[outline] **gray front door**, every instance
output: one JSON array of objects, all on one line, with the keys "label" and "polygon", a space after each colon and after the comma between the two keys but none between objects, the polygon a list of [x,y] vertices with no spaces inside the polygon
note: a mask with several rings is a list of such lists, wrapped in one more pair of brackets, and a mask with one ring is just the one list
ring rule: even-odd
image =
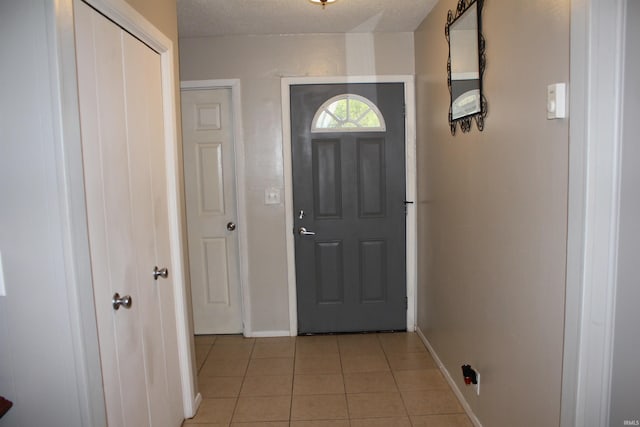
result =
[{"label": "gray front door", "polygon": [[[405,156],[404,84],[400,83],[299,85],[291,87],[291,114],[295,245],[298,323],[298,333],[308,333],[401,330],[406,330]],[[370,120],[363,129],[357,121],[368,115],[362,102],[349,104],[351,119],[344,121],[345,107],[327,106],[327,102],[349,93],[349,98],[370,102],[385,125],[378,129]],[[324,109],[325,118],[315,115]]]}]

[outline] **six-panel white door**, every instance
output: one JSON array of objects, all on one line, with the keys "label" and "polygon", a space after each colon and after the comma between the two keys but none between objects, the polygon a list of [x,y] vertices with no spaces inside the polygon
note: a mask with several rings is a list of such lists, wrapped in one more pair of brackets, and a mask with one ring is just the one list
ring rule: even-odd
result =
[{"label": "six-panel white door", "polygon": [[239,333],[243,332],[239,264],[238,237],[237,228],[245,225],[237,223],[233,121],[230,89],[208,89],[192,90],[182,89],[182,114],[185,186],[187,213],[189,258],[195,334],[222,334]]},{"label": "six-panel white door", "polygon": [[[168,236],[168,215],[160,55],[85,4],[78,2],[76,10],[76,36],[85,187],[92,273],[107,416],[109,426],[138,427],[178,427],[183,421],[173,283],[170,276],[154,280],[153,267],[168,267],[171,263]],[[115,292],[131,297],[132,307],[115,310],[112,301]]]}]

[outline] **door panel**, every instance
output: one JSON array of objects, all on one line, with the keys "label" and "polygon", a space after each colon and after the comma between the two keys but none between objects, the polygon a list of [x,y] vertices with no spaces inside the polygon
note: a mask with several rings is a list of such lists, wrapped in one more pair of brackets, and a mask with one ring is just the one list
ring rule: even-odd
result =
[{"label": "door panel", "polygon": [[342,217],[342,195],[341,191],[342,187],[340,148],[340,141],[333,139],[331,140],[316,140],[312,141],[313,153],[313,182],[314,210],[318,219],[322,218],[327,219],[332,218],[336,219]]},{"label": "door panel", "polygon": [[[182,412],[176,396],[180,386],[177,352],[177,336],[172,274],[165,278],[154,279],[152,272],[154,267],[170,267],[170,248],[168,240],[167,192],[164,149],[164,129],[159,123],[163,120],[161,69],[160,56],[138,40],[124,32],[122,44],[123,49],[127,119],[127,145],[131,177],[130,181],[132,225],[137,257],[137,266],[140,321],[142,329],[146,380],[151,426],[169,425],[171,419],[175,420],[175,414]],[[171,347],[169,351],[162,350],[162,343]]]},{"label": "door panel", "polygon": [[315,252],[316,262],[315,266],[317,293],[316,299],[318,304],[344,304],[344,286],[343,249],[342,242],[337,242],[322,242],[316,243],[316,248]]},{"label": "door panel", "polygon": [[235,161],[231,109],[231,89],[182,90],[183,142],[188,234],[188,242],[195,334],[225,334],[242,332],[242,314],[237,231],[227,229],[229,223],[236,223]]},{"label": "door panel", "polygon": [[386,264],[387,255],[386,246],[386,242],[382,240],[374,241],[361,241],[359,251],[360,258],[359,262],[360,276],[360,289],[361,303],[378,303],[387,301]]},{"label": "door panel", "polygon": [[228,267],[229,262],[228,257],[228,249],[225,238],[215,238],[213,239],[203,239],[202,244],[203,262],[205,270],[205,291],[207,304],[221,304],[227,306],[230,304],[229,291],[228,286],[221,286],[224,284],[228,284],[229,280]]},{"label": "door panel", "polygon": [[220,215],[225,213],[224,198],[224,182],[222,174],[223,170],[222,165],[222,144],[218,143],[210,144],[201,143],[196,144],[197,150],[196,157],[198,177],[198,196],[200,215]]},{"label": "door panel", "polygon": [[357,185],[359,200],[359,215],[361,218],[368,217],[384,217],[385,213],[386,201],[385,170],[384,172],[385,159],[384,156],[385,152],[384,139],[362,139],[357,141],[358,155],[358,177]]},{"label": "door panel", "polygon": [[[129,207],[128,181],[128,165],[126,148],[116,142],[126,140],[126,122],[123,90],[110,90],[110,87],[123,88],[122,64],[119,30],[97,18],[89,7],[80,2],[76,12],[78,69],[85,181],[94,291],[101,355],[106,406],[108,422],[115,425],[148,425],[148,411],[141,332],[134,312],[114,313],[108,304],[115,292],[131,295],[137,306],[137,288],[133,287],[135,273],[129,262],[134,256],[132,232],[127,209],[116,209],[117,206]],[[124,403],[133,401],[139,406],[140,410],[128,410]],[[113,171],[111,179],[103,179],[102,169]],[[127,384],[121,391],[120,384]]]},{"label": "door panel", "polygon": [[[80,111],[82,124],[83,161],[92,272],[107,414],[109,425],[132,427],[145,426],[179,427],[183,419],[178,360],[173,285],[171,280],[154,281],[151,273],[155,265],[165,266],[170,263],[167,214],[160,62],[158,54],[83,3],[78,3],[76,10],[76,33]],[[131,309],[114,310],[111,302],[115,292],[132,297]]]},{"label": "door panel", "polygon": [[[406,296],[405,221],[404,88],[402,84],[378,84],[318,85],[291,86],[293,184],[296,240],[295,245],[299,333],[341,332],[406,329]],[[313,118],[320,107],[335,96],[347,93],[362,96],[376,104],[384,117],[387,131],[340,132],[334,129],[324,132],[311,132]],[[316,234],[298,234],[300,226]]]}]

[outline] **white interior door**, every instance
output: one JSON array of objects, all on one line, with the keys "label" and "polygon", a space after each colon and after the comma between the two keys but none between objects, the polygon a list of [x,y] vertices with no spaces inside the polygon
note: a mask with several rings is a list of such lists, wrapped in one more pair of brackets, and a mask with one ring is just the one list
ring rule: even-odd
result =
[{"label": "white interior door", "polygon": [[[168,236],[168,217],[160,57],[156,52],[83,3],[78,3],[76,14],[76,34],[84,171],[93,282],[108,423],[112,426],[140,427],[149,426],[178,427],[183,421],[173,284],[171,277],[154,279],[154,266],[162,268],[171,264]],[[113,308],[114,293],[131,297],[131,308]]]},{"label": "white interior door", "polygon": [[182,114],[186,203],[187,207],[188,241],[194,320],[194,330],[196,334],[225,334],[242,332],[242,315],[237,227],[241,227],[245,224],[237,224],[237,213],[233,124],[230,89],[212,89],[186,90],[182,90]]}]

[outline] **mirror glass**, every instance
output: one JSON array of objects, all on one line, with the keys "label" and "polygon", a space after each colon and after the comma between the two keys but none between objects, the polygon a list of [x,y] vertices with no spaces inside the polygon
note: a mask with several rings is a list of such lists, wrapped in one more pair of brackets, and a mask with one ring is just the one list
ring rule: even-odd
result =
[{"label": "mirror glass", "polygon": [[455,120],[467,116],[479,113],[481,111],[479,58],[478,45],[478,22],[477,5],[475,1],[449,27],[451,65],[451,118]]},{"label": "mirror glass", "polygon": [[449,44],[449,56],[447,64],[448,77],[448,84],[450,95],[449,121],[451,133],[455,134],[458,123],[463,132],[469,132],[473,120],[481,132],[484,127],[484,120],[487,115],[487,102],[483,92],[483,77],[486,59],[485,54],[485,41],[482,34],[482,8],[484,0],[459,0],[455,12],[449,9],[445,31],[445,35]]}]

